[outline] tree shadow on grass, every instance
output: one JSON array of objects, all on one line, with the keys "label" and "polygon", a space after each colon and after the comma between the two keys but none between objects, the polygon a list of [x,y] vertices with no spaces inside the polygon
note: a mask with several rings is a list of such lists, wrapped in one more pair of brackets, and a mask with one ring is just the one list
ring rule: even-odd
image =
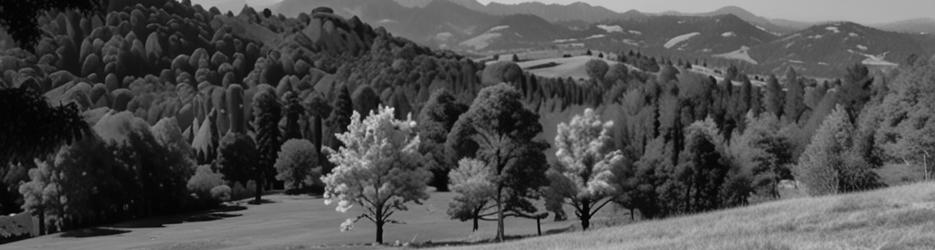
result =
[{"label": "tree shadow on grass", "polygon": [[70,231],[66,232],[61,235],[62,237],[75,238],[81,238],[102,236],[106,236],[122,234],[130,232],[130,230],[124,230],[109,228],[103,228],[96,227],[92,228],[88,228]]},{"label": "tree shadow on grass", "polygon": [[217,208],[205,211],[190,213],[154,217],[118,223],[110,225],[115,228],[163,228],[167,225],[174,224],[178,224],[186,222],[197,222],[212,221],[227,218],[241,216],[241,214],[229,214],[229,212],[240,211],[247,209],[245,206],[222,206]]},{"label": "tree shadow on grass", "polygon": [[237,217],[243,215],[241,214],[216,213],[210,213],[206,214],[201,214],[190,216],[184,219],[185,222],[201,222],[218,220],[226,218]]},{"label": "tree shadow on grass", "polygon": [[267,204],[276,203],[275,201],[267,199],[260,199],[260,201],[258,202],[252,199],[245,203],[252,205],[258,205]]},{"label": "tree shadow on grass", "polygon": [[[430,248],[450,246],[474,246],[503,243],[493,238],[474,241],[445,241],[435,242],[429,241],[420,243],[416,243],[410,246],[412,247],[417,248]],[[553,229],[544,231],[542,235],[506,235],[503,242],[506,242],[549,235],[570,232],[575,230],[574,226],[568,226],[568,227]]]}]

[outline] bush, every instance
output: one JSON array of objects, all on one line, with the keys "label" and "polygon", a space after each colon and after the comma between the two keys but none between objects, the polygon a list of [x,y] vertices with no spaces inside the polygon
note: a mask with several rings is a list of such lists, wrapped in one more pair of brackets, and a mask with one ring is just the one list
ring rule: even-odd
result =
[{"label": "bush", "polygon": [[282,146],[274,166],[277,172],[276,179],[284,182],[286,189],[300,190],[316,183],[321,173],[321,169],[318,165],[318,151],[310,141],[302,139],[293,139],[285,142]]},{"label": "bush", "polygon": [[215,202],[220,200],[214,199],[214,189],[220,186],[226,186],[222,174],[218,173],[209,165],[202,165],[197,167],[194,175],[188,180],[187,185],[188,190],[190,191],[195,198],[201,201],[210,201]]},{"label": "bush", "polygon": [[229,186],[225,185],[220,185],[211,189],[211,191],[210,191],[212,199],[223,202],[230,201],[232,198],[232,190]]},{"label": "bush", "polygon": [[249,180],[245,186],[240,183],[235,183],[231,189],[230,200],[240,200],[252,197],[255,193],[256,187],[254,180]]},{"label": "bush", "polygon": [[594,80],[598,81],[602,81],[610,68],[608,64],[604,60],[596,59],[592,59],[586,63],[586,70],[589,77]]},{"label": "bush", "polygon": [[503,82],[515,83],[521,80],[522,76],[522,70],[516,63],[512,62],[498,62],[488,66],[483,70],[482,79],[482,83],[489,85],[497,84]]}]

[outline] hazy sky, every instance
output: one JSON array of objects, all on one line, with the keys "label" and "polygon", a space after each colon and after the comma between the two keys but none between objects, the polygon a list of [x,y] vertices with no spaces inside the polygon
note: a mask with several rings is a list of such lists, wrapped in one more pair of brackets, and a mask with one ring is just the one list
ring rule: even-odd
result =
[{"label": "hazy sky", "polygon": [[[845,20],[866,23],[885,22],[924,17],[935,18],[935,0],[538,0],[541,2],[567,4],[575,2],[584,2],[594,5],[600,5],[619,12],[635,9],[646,12],[661,12],[671,10],[683,12],[704,12],[711,11],[724,6],[733,5],[741,7],[758,15],[770,18],[779,18],[806,21],[834,21]],[[527,2],[531,0],[493,0],[494,2],[509,3]],[[491,2],[491,0],[478,0],[483,3]]]}]

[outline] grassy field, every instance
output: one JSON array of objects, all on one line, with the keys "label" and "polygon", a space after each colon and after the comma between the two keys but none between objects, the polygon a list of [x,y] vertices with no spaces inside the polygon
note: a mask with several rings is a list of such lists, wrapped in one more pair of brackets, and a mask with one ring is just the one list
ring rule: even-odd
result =
[{"label": "grassy field", "polygon": [[[747,207],[655,221],[630,222],[627,211],[611,207],[604,209],[592,223],[596,230],[579,232],[575,218],[562,222],[554,222],[549,218],[542,221],[542,232],[548,236],[524,238],[537,234],[535,221],[520,219],[507,220],[507,234],[515,240],[501,244],[486,244],[495,234],[494,222],[482,222],[480,231],[471,233],[470,222],[450,221],[445,213],[451,193],[433,193],[432,198],[422,205],[411,206],[410,210],[396,215],[407,224],[387,225],[385,237],[387,244],[411,242],[421,246],[460,246],[464,248],[495,249],[813,249],[935,249],[935,182],[896,187],[864,193],[812,198],[796,198],[759,204]],[[355,215],[338,213],[319,198],[304,196],[268,195],[269,204],[236,206],[232,209],[119,223],[102,227],[56,234],[0,245],[0,249],[334,249],[376,249],[390,246],[372,246],[374,229],[371,223],[359,222],[351,232],[339,232],[338,225],[344,220]]]},{"label": "grassy field", "polygon": [[[316,248],[371,249],[375,231],[372,223],[361,221],[350,232],[339,232],[339,226],[345,219],[357,216],[356,210],[345,214],[336,212],[333,206],[325,206],[322,199],[304,196],[268,195],[263,197],[273,202],[260,205],[245,205],[237,209],[134,221],[74,232],[61,233],[0,245],[0,249],[218,249],[301,249]],[[411,206],[409,211],[398,213],[393,217],[407,224],[390,224],[385,227],[385,243],[412,242],[424,244],[430,241],[432,245],[455,245],[487,240],[495,235],[495,222],[482,222],[479,232],[471,232],[471,223],[447,219],[446,210],[453,195],[449,193],[432,193],[430,199],[422,205]],[[537,234],[535,220],[510,218],[507,222],[507,235],[515,237],[528,236]],[[578,223],[574,220],[554,222],[551,217],[541,221],[543,233],[552,233],[564,231]],[[595,224],[620,223],[615,221],[608,222],[609,213],[618,213],[610,209],[606,210]],[[615,218],[627,217],[627,215],[616,214]]]},{"label": "grassy field", "polygon": [[646,221],[623,226],[606,228],[585,232],[577,232],[529,239],[494,245],[472,246],[483,249],[728,249],[935,249],[935,183],[921,183],[862,193],[822,197],[789,199],[747,207],[656,221]]},{"label": "grassy field", "polygon": [[[517,64],[523,69],[534,68],[527,71],[529,72],[542,77],[570,77],[576,79],[589,79],[585,66],[588,61],[600,58],[589,56],[575,56],[577,57],[561,58],[549,58],[522,62]],[[604,59],[602,59],[610,65],[618,64],[616,62]],[[537,67],[537,66],[549,64],[549,67]]]}]

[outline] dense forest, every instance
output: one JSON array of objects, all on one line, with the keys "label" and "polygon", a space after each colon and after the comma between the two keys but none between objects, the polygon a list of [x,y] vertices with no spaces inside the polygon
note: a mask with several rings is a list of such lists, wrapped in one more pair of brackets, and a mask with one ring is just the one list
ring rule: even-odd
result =
[{"label": "dense forest", "polygon": [[[500,220],[498,235],[502,240],[504,216],[541,217],[532,201],[543,198],[556,219],[567,219],[561,204],[573,205],[584,229],[596,210],[613,203],[646,219],[708,211],[779,198],[778,187],[782,181],[797,180],[813,195],[859,191],[887,185],[876,171],[887,163],[922,165],[924,180],[930,176],[927,158],[935,145],[935,99],[935,59],[918,59],[890,73],[875,72],[857,63],[837,80],[819,82],[789,70],[784,76],[770,76],[761,87],[735,67],[727,67],[722,80],[689,71],[688,61],[675,63],[632,53],[619,53],[617,65],[594,59],[586,65],[590,80],[539,77],[525,72],[514,62],[479,63],[450,51],[429,49],[352,18],[339,17],[326,7],[292,18],[247,8],[237,15],[182,2],[164,0],[102,6],[106,11],[51,10],[40,12],[34,48],[0,51],[0,115],[3,141],[0,213],[30,212],[55,231],[216,206],[221,202],[249,198],[260,204],[264,190],[285,189],[290,193],[322,193],[341,202],[339,208],[355,201],[375,212],[364,217],[378,224],[378,239],[393,210],[426,198],[425,187],[458,193],[448,212],[454,220]],[[371,181],[391,186],[394,197],[337,187],[361,186],[368,176],[388,175],[395,179]],[[544,117],[579,107],[588,109],[554,127],[545,127]],[[544,130],[557,131],[555,139],[542,137]]]}]

